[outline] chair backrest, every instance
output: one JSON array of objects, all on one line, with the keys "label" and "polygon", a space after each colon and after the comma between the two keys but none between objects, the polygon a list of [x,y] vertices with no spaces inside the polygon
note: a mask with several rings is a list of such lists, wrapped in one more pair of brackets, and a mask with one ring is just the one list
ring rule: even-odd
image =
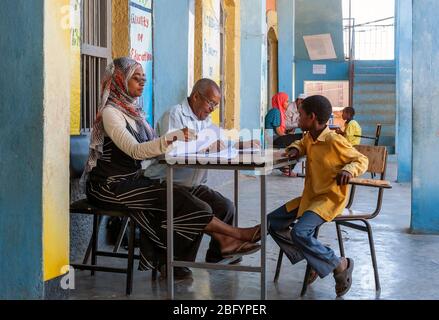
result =
[{"label": "chair backrest", "polygon": [[381,174],[382,178],[380,179],[384,179],[386,169],[387,155],[387,150],[385,146],[380,146],[360,145],[356,145],[355,148],[361,153],[367,157],[369,161],[369,165],[367,171],[367,172]]},{"label": "chair backrest", "polygon": [[377,146],[378,146],[379,142],[379,140],[381,133],[382,125],[379,123],[378,123],[376,128],[375,141],[374,145]]},{"label": "chair backrest", "polygon": [[70,140],[70,172],[71,178],[75,179],[76,178],[80,178],[85,168],[89,153],[89,149],[90,137],[89,135],[81,135],[79,136],[72,136]]}]

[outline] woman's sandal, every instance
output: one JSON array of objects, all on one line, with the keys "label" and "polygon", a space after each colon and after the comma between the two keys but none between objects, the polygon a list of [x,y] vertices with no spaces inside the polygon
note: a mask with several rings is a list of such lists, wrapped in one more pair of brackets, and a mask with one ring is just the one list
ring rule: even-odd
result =
[{"label": "woman's sandal", "polygon": [[251,241],[249,242],[254,243],[259,242],[261,239],[261,226],[259,225],[252,237]]},{"label": "woman's sandal", "polygon": [[261,249],[260,248],[261,246],[262,245],[249,242],[244,242],[236,249],[232,251],[222,252],[222,256],[227,259],[232,258],[236,258],[242,256],[251,254],[256,252]]},{"label": "woman's sandal", "polygon": [[297,177],[297,174],[288,168],[282,168],[281,171],[283,176],[292,177]]},{"label": "woman's sandal", "polygon": [[347,260],[348,264],[346,269],[342,272],[333,275],[336,282],[335,290],[336,290],[337,297],[341,297],[346,294],[349,290],[352,284],[352,274],[354,267],[354,260],[350,258],[347,258]]}]

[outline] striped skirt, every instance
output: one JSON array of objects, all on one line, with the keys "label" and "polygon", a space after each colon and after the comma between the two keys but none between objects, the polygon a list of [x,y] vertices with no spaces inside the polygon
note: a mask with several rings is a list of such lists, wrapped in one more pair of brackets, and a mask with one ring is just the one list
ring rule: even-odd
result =
[{"label": "striped skirt", "polygon": [[[137,223],[141,230],[139,270],[156,269],[158,265],[166,264],[167,216],[166,204],[167,196],[166,184],[153,183],[144,177],[133,175],[121,177],[112,177],[104,184],[89,181],[87,185],[87,197],[90,202],[101,207],[111,209],[129,209],[130,217]],[[214,217],[210,206],[191,194],[187,188],[174,187],[174,259],[179,260],[185,260],[185,256],[197,247],[202,236],[202,232]]]}]

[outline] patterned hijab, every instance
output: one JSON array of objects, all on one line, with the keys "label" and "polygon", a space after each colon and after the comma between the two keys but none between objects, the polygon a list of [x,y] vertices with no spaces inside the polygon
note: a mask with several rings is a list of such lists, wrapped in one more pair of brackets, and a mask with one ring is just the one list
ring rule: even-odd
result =
[{"label": "patterned hijab", "polygon": [[101,92],[101,99],[96,121],[95,122],[91,133],[90,152],[85,171],[86,175],[95,167],[103,152],[104,138],[104,128],[102,114],[104,109],[108,107],[113,107],[117,109],[127,116],[136,121],[137,130],[143,142],[153,140],[157,137],[154,131],[145,119],[144,113],[138,104],[138,100],[130,96],[128,89],[128,82],[134,74],[137,68],[141,65],[131,58],[117,58],[107,68],[102,83]]},{"label": "patterned hijab", "polygon": [[289,100],[289,98],[288,94],[281,92],[273,96],[272,101],[272,107],[279,110],[281,115],[281,123],[280,128],[281,132],[285,132],[286,128],[286,116],[284,108],[284,104]]}]

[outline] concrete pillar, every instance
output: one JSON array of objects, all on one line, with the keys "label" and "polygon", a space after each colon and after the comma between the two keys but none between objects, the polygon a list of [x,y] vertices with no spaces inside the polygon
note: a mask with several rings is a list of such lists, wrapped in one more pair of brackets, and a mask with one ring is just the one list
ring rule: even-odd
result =
[{"label": "concrete pillar", "polygon": [[413,161],[412,200],[412,216],[411,227],[414,232],[431,233],[439,233],[439,199],[437,195],[439,188],[439,172],[437,168],[439,156],[439,107],[439,71],[439,57],[437,53],[439,49],[439,32],[437,16],[439,9],[439,2],[435,0],[413,0],[413,22],[412,26],[413,36]]},{"label": "concrete pillar", "polygon": [[0,98],[2,102],[0,110],[0,119],[4,120],[0,128],[0,134],[3,138],[0,142],[0,210],[0,299],[37,299],[66,297],[67,291],[61,289],[60,281],[69,263],[69,169],[70,77],[71,35],[67,21],[70,16],[68,9],[70,0],[23,0],[11,1],[7,0],[0,5],[0,27],[5,36],[0,37],[0,50],[3,60],[3,70],[0,76]]},{"label": "concrete pillar", "polygon": [[396,150],[398,161],[398,182],[410,182],[412,178],[412,110],[413,106],[412,99],[412,6],[412,0],[401,0],[396,2],[397,21],[396,32],[396,48],[397,80],[396,85],[397,113]]},{"label": "concrete pillar", "polygon": [[169,107],[181,102],[187,96],[189,91],[193,84],[194,74],[194,59],[193,52],[194,44],[193,29],[195,8],[194,5],[194,0],[161,0],[153,2],[154,28],[153,34],[154,44],[154,107],[155,111],[154,119],[157,121]]},{"label": "concrete pillar", "polygon": [[279,91],[287,93],[293,101],[296,94],[294,91],[295,83],[294,79],[295,59],[295,0],[278,0],[277,3],[278,23],[279,41]]},{"label": "concrete pillar", "polygon": [[266,1],[262,0],[241,0],[241,110],[240,125],[241,129],[260,129],[266,112],[267,104],[266,89],[267,91],[267,69],[266,28]]}]

